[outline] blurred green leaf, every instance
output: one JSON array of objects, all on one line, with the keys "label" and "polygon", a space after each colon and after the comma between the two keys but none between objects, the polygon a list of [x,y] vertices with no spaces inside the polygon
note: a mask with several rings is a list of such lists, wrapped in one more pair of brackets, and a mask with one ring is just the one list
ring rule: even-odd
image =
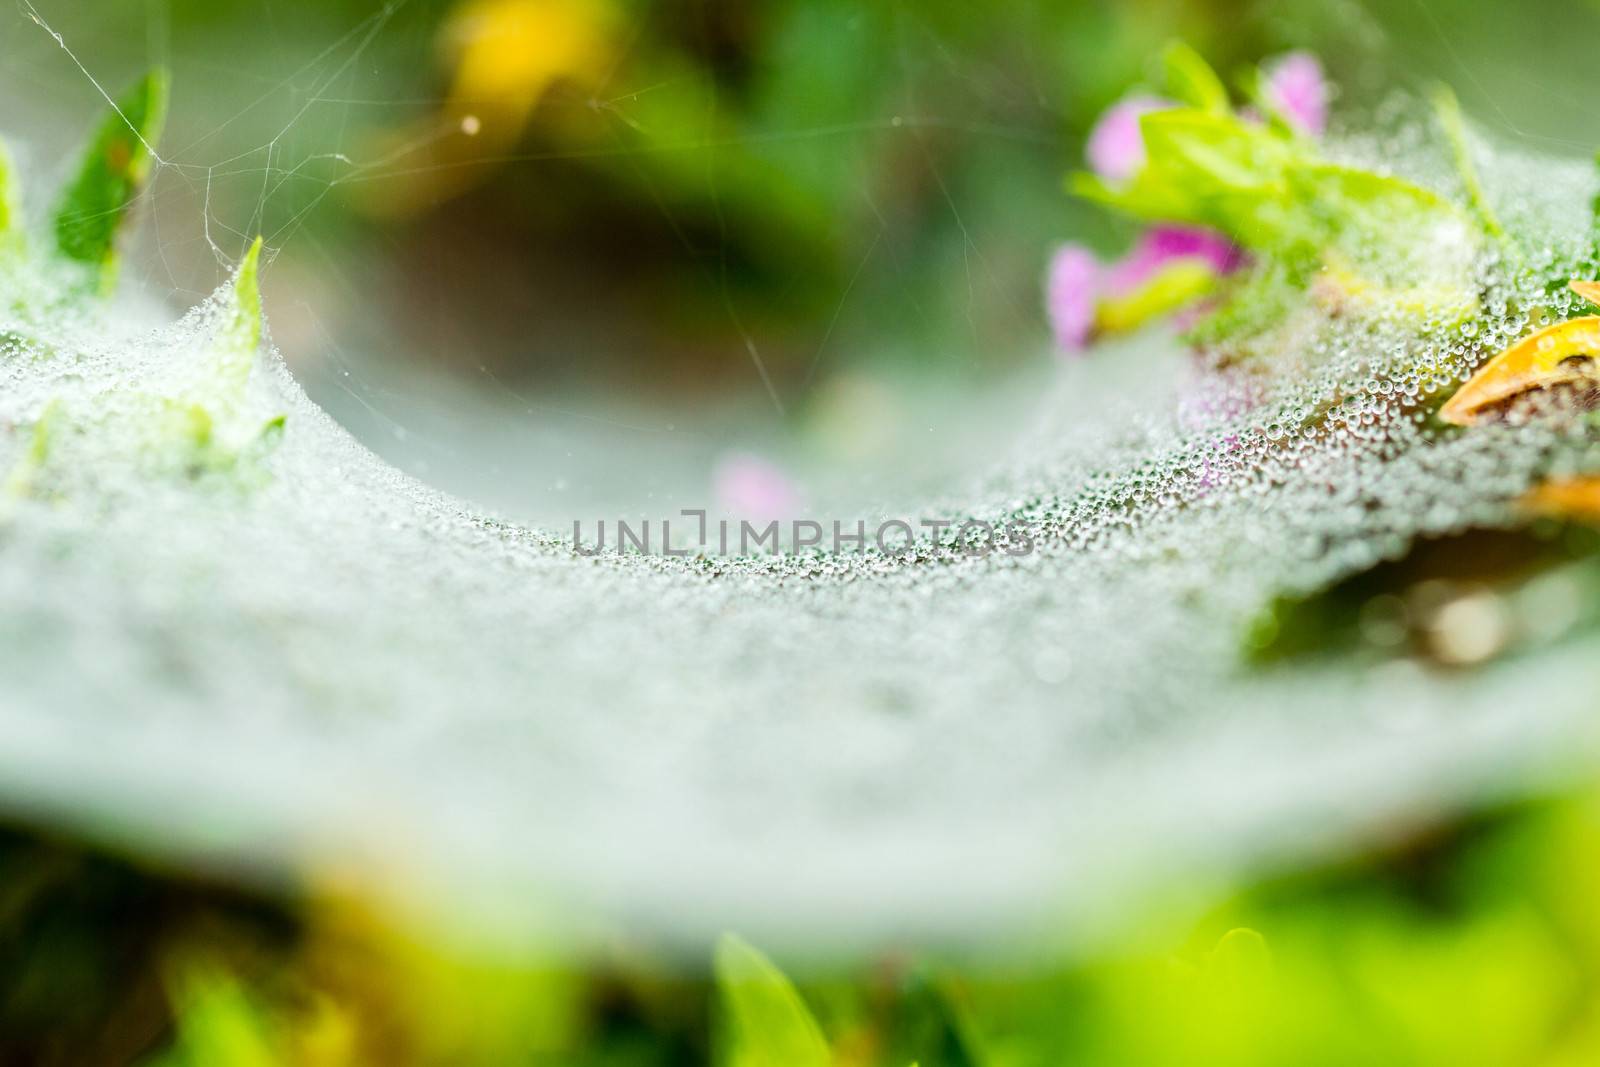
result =
[{"label": "blurred green leaf", "polygon": [[1427,217],[1460,217],[1457,209],[1439,194],[1392,176],[1319,161],[1295,168],[1291,173],[1302,196],[1322,198],[1306,205],[1307,211],[1322,218],[1327,225],[1347,225],[1354,221],[1380,225],[1412,221]]},{"label": "blurred green leaf", "polygon": [[1210,265],[1197,259],[1178,259],[1164,267],[1138,288],[1128,293],[1103,299],[1095,310],[1096,329],[1108,333],[1118,333],[1130,331],[1147,322],[1183,307],[1211,291],[1217,283],[1217,275]]},{"label": "blurred green leaf", "polygon": [[1092,179],[1076,179],[1074,189],[1080,193],[1130,215],[1152,221],[1179,222],[1214,227],[1253,249],[1276,250],[1286,245],[1297,220],[1295,206],[1290,202],[1288,176],[1300,150],[1288,139],[1266,127],[1252,125],[1230,115],[1184,108],[1146,114],[1141,121],[1148,162],[1128,184],[1114,188]]},{"label": "blurred green leaf", "polygon": [[1238,993],[1250,993],[1266,982],[1271,976],[1271,954],[1265,939],[1258,931],[1245,927],[1238,927],[1229,931],[1221,938],[1213,951],[1209,962],[1208,975],[1212,980]]},{"label": "blurred green leaf", "polygon": [[915,1055],[918,1061],[933,1067],[977,1067],[986,1062],[975,1029],[963,1008],[959,994],[960,980],[957,973],[940,968],[919,966],[913,968],[901,982],[899,1007],[893,1024],[883,1036],[891,1061]]},{"label": "blurred green leaf", "polygon": [[22,222],[20,197],[20,182],[16,176],[14,166],[4,142],[0,142],[0,240],[8,238],[19,230]]},{"label": "blurred green leaf", "polygon": [[815,1019],[788,978],[761,953],[736,935],[726,934],[719,941],[715,955],[715,979],[726,1015],[721,1062],[727,1067],[828,1067],[832,1056]]},{"label": "blurred green leaf", "polygon": [[1166,88],[1178,101],[1209,112],[1226,113],[1229,106],[1228,94],[1225,87],[1211,66],[1192,48],[1182,41],[1174,41],[1167,46],[1163,54]]},{"label": "blurred green leaf", "polygon": [[1282,131],[1227,114],[1184,108],[1147,114],[1141,121],[1147,155],[1147,165],[1126,185],[1114,188],[1091,176],[1074,176],[1073,191],[1136,217],[1151,221],[1187,223],[1215,228],[1249,248],[1289,259],[1311,259],[1349,233],[1388,245],[1415,233],[1418,226],[1460,219],[1459,211],[1441,196],[1395,177],[1325,162],[1312,144],[1294,139]]},{"label": "blurred green leaf", "polygon": [[238,981],[216,965],[201,961],[188,961],[177,968],[168,983],[176,1011],[176,1042],[152,1067],[277,1067],[281,1062],[272,1050],[269,1025]]},{"label": "blurred green leaf", "polygon": [[165,70],[158,68],[149,73],[121,99],[103,121],[91,141],[77,173],[62,195],[53,220],[58,249],[66,258],[101,268],[101,284],[108,287],[115,274],[115,240],[149,174],[167,109],[168,81]]},{"label": "blurred green leaf", "polygon": [[248,376],[262,334],[262,308],[259,287],[259,264],[263,243],[258,235],[236,270],[224,319],[219,331],[221,372],[230,384],[241,386]]}]

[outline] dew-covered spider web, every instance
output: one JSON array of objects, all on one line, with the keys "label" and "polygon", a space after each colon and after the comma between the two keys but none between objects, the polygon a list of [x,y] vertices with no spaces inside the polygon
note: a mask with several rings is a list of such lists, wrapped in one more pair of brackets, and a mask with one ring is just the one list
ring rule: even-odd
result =
[{"label": "dew-covered spider web", "polygon": [[[1281,860],[1575,769],[1591,754],[1600,642],[1587,570],[1452,600],[1455,621],[1435,619],[1436,656],[1420,657],[1365,618],[1357,646],[1330,655],[1258,660],[1263,612],[1405,558],[1419,541],[1526,525],[1513,502],[1546,476],[1591,470],[1599,460],[1580,423],[1550,411],[1457,433],[1415,413],[1418,399],[1460,384],[1485,357],[1526,332],[1524,276],[1550,276],[1587,254],[1594,168],[1473,139],[1486,191],[1534,269],[1524,274],[1495,255],[1471,264],[1485,310],[1464,324],[1303,310],[1290,347],[1204,362],[1159,327],[1059,370],[1026,402],[1009,393],[1005,427],[949,431],[963,455],[935,488],[876,489],[868,522],[889,514],[1029,522],[1033,551],[977,557],[924,541],[913,554],[852,553],[750,558],[574,555],[567,530],[497,519],[382,460],[313,403],[276,349],[265,347],[244,403],[249,420],[288,416],[258,485],[153,478],[114,460],[80,465],[53,500],[18,499],[0,522],[0,787],[10,809],[164,855],[259,868],[328,870],[364,885],[417,884],[431,907],[508,929],[543,925],[551,908],[688,937],[732,926],[781,938],[974,934],[1106,904],[1152,875]],[[109,306],[85,312],[8,310],[0,324],[0,429],[34,424],[48,405],[97,412],[111,442],[135,392],[203,365],[222,313],[217,296],[175,319],[164,286],[148,279]],[[1421,105],[1399,98],[1364,136],[1340,135],[1329,152],[1350,162],[1404,164],[1409,176],[1456,198],[1462,191]],[[316,100],[346,90],[335,76],[384,25],[377,15],[309,76]],[[169,152],[152,192],[213,184],[233,163],[194,168]],[[237,164],[268,190],[303,164],[293,156]],[[249,224],[222,230],[210,213],[202,237],[229,263]],[[21,461],[29,441],[2,433],[0,470]],[[1580,312],[1577,297],[1537,295],[1557,317]],[[24,296],[51,278],[4,277],[0,285]],[[350,384],[351,397],[378,407],[383,387]]]}]

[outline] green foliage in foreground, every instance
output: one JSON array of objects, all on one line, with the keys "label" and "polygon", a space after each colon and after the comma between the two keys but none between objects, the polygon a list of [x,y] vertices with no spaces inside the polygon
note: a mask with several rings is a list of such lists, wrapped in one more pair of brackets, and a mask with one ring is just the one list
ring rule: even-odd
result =
[{"label": "green foliage in foreground", "polygon": [[718,945],[715,956],[716,982],[722,996],[725,1014],[720,1043],[727,1067],[827,1067],[831,1060],[829,1049],[813,1016],[788,979],[759,951],[736,936],[729,935]]},{"label": "green foliage in foreground", "polygon": [[48,1065],[146,1064],[150,1067],[404,1067],[408,1065],[628,1067],[680,1064],[896,1067],[1054,1067],[1061,1064],[1118,1065],[1574,1065],[1600,1062],[1600,804],[1588,795],[1494,812],[1455,826],[1392,827],[1391,847],[1364,859],[1261,884],[1196,915],[1157,908],[1115,947],[1045,967],[886,951],[835,969],[783,971],[745,941],[727,936],[700,961],[668,965],[646,944],[621,936],[603,957],[577,964],[531,959],[491,962],[417,938],[415,930],[335,899],[267,902],[83,850],[12,834],[0,837],[0,974],[0,1060]]}]

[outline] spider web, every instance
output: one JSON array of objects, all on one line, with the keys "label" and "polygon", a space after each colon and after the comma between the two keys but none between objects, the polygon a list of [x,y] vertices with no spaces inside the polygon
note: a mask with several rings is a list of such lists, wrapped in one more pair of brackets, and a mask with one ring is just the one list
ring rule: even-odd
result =
[{"label": "spider web", "polygon": [[[1489,312],[1475,336],[1384,322],[1369,333],[1324,316],[1306,324],[1305,372],[1242,408],[1187,376],[1184,352],[1156,333],[1063,371],[1034,403],[1035,424],[932,507],[952,516],[1028,514],[1041,529],[1041,551],[1019,560],[954,558],[929,546],[909,559],[575,560],[559,539],[491,519],[399,473],[347,437],[273,360],[253,382],[256,414],[290,413],[271,485],[234,507],[199,506],[186,491],[106,484],[113,510],[33,507],[10,530],[0,561],[0,760],[14,805],[179,855],[271,864],[327,855],[372,883],[397,866],[456,910],[526,925],[531,895],[547,892],[690,936],[731,924],[795,936],[981,933],[1069,908],[1111,907],[1149,874],[1269,862],[1360,837],[1387,821],[1550,782],[1591,750],[1596,633],[1568,603],[1569,625],[1474,673],[1433,672],[1401,655],[1245,673],[1236,660],[1239,631],[1276,594],[1317,589],[1395,555],[1416,538],[1511,522],[1508,504],[1551,464],[1592,468],[1593,448],[1543,424],[1451,439],[1418,424],[1404,406],[1428,390],[1417,367],[1450,381],[1524,324]],[[200,247],[216,266],[304,179],[314,201],[371,162],[293,143],[305,115],[363,98],[358,71],[404,9],[395,5],[348,29],[290,85],[289,123],[247,156],[205,145],[206,164],[169,150],[147,197],[201,202]],[[208,320],[203,313],[142,338],[106,337],[96,321],[64,323],[49,340],[64,356],[7,365],[0,422],[25,424],[55,392],[97,398],[132,365],[160,367],[200,358]],[[1482,144],[1486,187],[1555,267],[1576,258],[1596,183],[1589,166]],[[388,436],[466,441],[319,329],[317,367]],[[935,185],[961,235],[962,298],[991,284],[995,262],[943,176]],[[1038,87],[955,63],[945,74],[1009,99]],[[1531,632],[1556,613],[1537,588],[1501,606]],[[279,226],[279,248],[314,240],[302,200]],[[177,296],[176,238],[168,228],[151,252]],[[1425,134],[1413,132],[1414,165],[1447,186]],[[1395,147],[1352,139],[1334,147],[1354,159]],[[906,21],[897,60],[912,68],[918,24]],[[238,209],[217,193],[233,181],[253,187]],[[1490,267],[1490,295],[1527,300]],[[723,289],[736,332],[750,337],[732,289]],[[772,401],[752,358],[756,406]],[[92,91],[96,64],[71,62]],[[76,58],[86,53],[41,9]],[[502,381],[519,406],[533,395]],[[382,156],[371,174],[405,167]]]}]

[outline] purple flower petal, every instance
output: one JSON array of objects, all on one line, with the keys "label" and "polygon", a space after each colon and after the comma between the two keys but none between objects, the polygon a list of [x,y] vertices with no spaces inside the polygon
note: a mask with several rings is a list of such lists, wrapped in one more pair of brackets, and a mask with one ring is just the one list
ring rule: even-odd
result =
[{"label": "purple flower petal", "polygon": [[735,452],[724,455],[718,462],[713,476],[714,490],[720,508],[731,515],[756,521],[782,520],[792,517],[801,510],[801,499],[798,489],[783,470],[768,460],[749,453]]},{"label": "purple flower petal", "polygon": [[1059,247],[1053,255],[1048,269],[1045,297],[1047,314],[1057,343],[1061,350],[1068,353],[1078,353],[1087,345],[1094,321],[1095,309],[1101,282],[1101,268],[1093,253],[1081,245],[1067,244]]},{"label": "purple flower petal", "polygon": [[1175,106],[1171,101],[1148,95],[1133,95],[1124,98],[1105,111],[1091,132],[1086,145],[1086,158],[1092,170],[1108,182],[1121,182],[1133,177],[1144,164],[1145,152],[1140,125],[1141,116],[1152,112],[1169,109]]},{"label": "purple flower petal", "polygon": [[1312,136],[1320,136],[1326,129],[1329,90],[1320,61],[1311,52],[1297,51],[1286,54],[1267,67],[1263,91],[1267,101],[1299,131]]},{"label": "purple flower petal", "polygon": [[1197,259],[1203,261],[1219,275],[1226,274],[1238,268],[1243,262],[1243,252],[1222,234],[1205,228],[1173,225],[1157,225],[1146,231],[1132,250],[1107,273],[1104,284],[1105,291],[1113,295],[1125,295],[1144,284],[1165,266],[1178,259]]}]

